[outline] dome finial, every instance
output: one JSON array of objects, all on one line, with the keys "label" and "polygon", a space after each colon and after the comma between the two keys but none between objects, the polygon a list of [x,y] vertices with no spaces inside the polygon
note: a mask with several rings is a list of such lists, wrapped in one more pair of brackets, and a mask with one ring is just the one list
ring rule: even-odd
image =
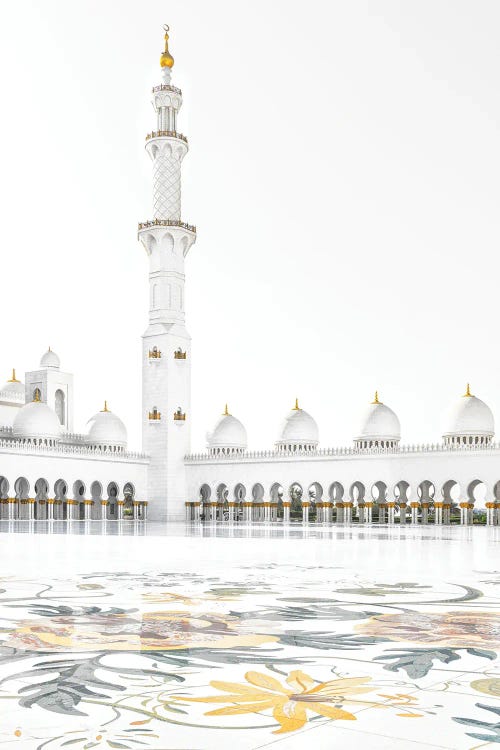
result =
[{"label": "dome finial", "polygon": [[109,412],[108,406],[107,404],[107,400],[105,400],[104,403],[104,408],[100,411],[105,412]]},{"label": "dome finial", "polygon": [[383,403],[379,400],[378,394],[378,391],[375,391],[374,399],[372,402],[372,404],[379,404]]},{"label": "dome finial", "polygon": [[223,416],[230,416],[230,414],[228,410],[228,405],[226,402],[224,412],[223,411]]},{"label": "dome finial", "polygon": [[472,395],[472,394],[470,390],[470,385],[468,382],[466,385],[466,391],[464,395],[464,397],[471,397]]},{"label": "dome finial", "polygon": [[171,69],[174,64],[174,59],[169,51],[168,46],[169,34],[168,36],[169,27],[166,23],[164,26],[165,33],[164,37],[165,41],[165,47],[163,52],[160,58],[160,65],[162,68],[167,67]]},{"label": "dome finial", "polygon": [[16,373],[15,368],[12,368],[12,374],[11,379],[7,382],[15,383],[20,382],[16,377]]},{"label": "dome finial", "polygon": [[299,404],[298,402],[298,398],[295,399],[295,404],[292,410],[300,410]]}]

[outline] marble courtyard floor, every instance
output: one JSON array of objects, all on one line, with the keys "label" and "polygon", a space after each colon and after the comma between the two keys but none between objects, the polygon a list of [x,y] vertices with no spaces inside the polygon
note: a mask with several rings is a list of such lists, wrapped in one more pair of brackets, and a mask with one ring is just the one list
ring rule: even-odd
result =
[{"label": "marble courtyard floor", "polygon": [[0,522],[0,742],[2,746],[41,750],[133,749],[182,750],[334,748],[448,748],[456,750],[495,746],[500,743],[500,615],[500,527],[293,527],[285,528],[231,527],[195,529],[128,522],[96,522]]}]

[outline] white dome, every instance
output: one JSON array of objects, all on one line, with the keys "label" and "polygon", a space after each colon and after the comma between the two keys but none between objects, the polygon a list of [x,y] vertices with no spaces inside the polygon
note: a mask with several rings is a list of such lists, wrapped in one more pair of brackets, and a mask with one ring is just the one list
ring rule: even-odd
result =
[{"label": "white dome", "polygon": [[49,348],[42,357],[40,361],[40,367],[43,368],[60,369],[60,360],[57,354],[50,349],[50,346]]},{"label": "white dome", "polygon": [[46,403],[39,401],[34,401],[24,405],[19,411],[14,420],[13,425],[13,436],[20,438],[42,438],[59,439],[61,434],[61,426],[58,418],[55,412]]},{"label": "white dome", "polygon": [[298,406],[297,400],[296,405],[285,418],[282,424],[276,445],[281,446],[291,445],[298,446],[316,446],[319,441],[318,427],[312,416]]},{"label": "white dome", "polygon": [[358,433],[355,438],[356,441],[376,440],[391,441],[399,441],[401,436],[400,422],[395,412],[386,405],[378,400],[378,395],[376,392],[374,401],[369,404],[362,417]]},{"label": "white dome", "polygon": [[24,400],[25,392],[25,388],[24,383],[16,379],[15,369],[12,372],[12,378],[6,382],[4,386],[0,390],[4,394],[8,394],[12,396],[17,402],[21,396]]},{"label": "white dome", "polygon": [[232,415],[228,413],[226,405],[225,413],[220,417],[211,433],[207,433],[207,447],[210,449],[227,449],[246,450],[247,446],[247,433],[243,424],[236,418]]},{"label": "white dome", "polygon": [[494,420],[492,412],[486,403],[471,394],[468,385],[467,391],[449,410],[445,424],[444,437],[468,436],[489,437],[493,437],[494,433]]},{"label": "white dome", "polygon": [[121,419],[107,408],[106,402],[104,409],[93,416],[87,423],[87,432],[86,443],[94,445],[119,447],[126,448],[127,440],[127,431],[125,426]]}]

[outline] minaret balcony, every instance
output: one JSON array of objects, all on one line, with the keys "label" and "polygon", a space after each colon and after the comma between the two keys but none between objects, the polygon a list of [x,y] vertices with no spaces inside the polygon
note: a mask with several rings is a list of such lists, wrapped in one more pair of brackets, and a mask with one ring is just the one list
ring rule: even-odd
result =
[{"label": "minaret balcony", "polygon": [[138,225],[138,231],[151,228],[156,226],[175,227],[181,228],[196,234],[196,226],[183,222],[179,220],[171,219],[155,219],[144,222],[140,222]]},{"label": "minaret balcony", "polygon": [[188,142],[187,138],[183,134],[176,131],[164,130],[160,130],[158,131],[154,131],[146,135],[146,141],[157,138],[166,137],[175,138],[181,140],[187,144]]},{"label": "minaret balcony", "polygon": [[182,91],[178,88],[174,86],[167,84],[162,84],[155,86],[151,89],[153,94],[164,91],[177,94],[181,96],[182,95]]}]

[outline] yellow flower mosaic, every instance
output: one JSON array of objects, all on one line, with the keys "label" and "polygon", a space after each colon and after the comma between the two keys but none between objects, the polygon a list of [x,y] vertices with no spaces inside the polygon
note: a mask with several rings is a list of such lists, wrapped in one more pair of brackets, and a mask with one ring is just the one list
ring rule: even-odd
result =
[{"label": "yellow flower mosaic", "polygon": [[205,703],[229,703],[234,704],[206,712],[206,716],[225,716],[260,712],[272,708],[273,716],[280,726],[274,733],[292,732],[302,728],[306,724],[308,711],[332,720],[356,720],[355,715],[342,709],[339,704],[356,703],[367,705],[362,701],[358,701],[355,696],[372,691],[376,688],[366,685],[371,681],[371,677],[360,677],[340,679],[319,683],[299,669],[288,674],[285,685],[273,677],[259,672],[249,671],[244,675],[248,685],[221,681],[212,681],[209,685],[225,694],[203,697],[171,696],[178,700]]}]

